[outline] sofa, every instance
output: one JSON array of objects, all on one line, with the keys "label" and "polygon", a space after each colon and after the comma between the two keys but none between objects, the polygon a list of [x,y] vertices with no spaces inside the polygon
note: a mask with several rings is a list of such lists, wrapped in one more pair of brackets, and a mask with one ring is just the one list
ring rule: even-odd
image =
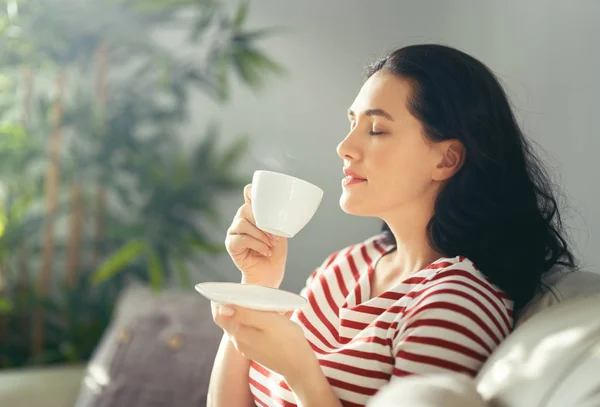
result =
[{"label": "sofa", "polygon": [[[541,289],[518,318],[514,332],[495,350],[475,379],[455,374],[408,378],[393,380],[372,399],[368,407],[439,407],[600,407],[600,274],[584,271],[570,272],[557,267],[545,276]],[[85,380],[87,368],[83,365],[14,370],[0,373],[0,407],[73,407]]]}]

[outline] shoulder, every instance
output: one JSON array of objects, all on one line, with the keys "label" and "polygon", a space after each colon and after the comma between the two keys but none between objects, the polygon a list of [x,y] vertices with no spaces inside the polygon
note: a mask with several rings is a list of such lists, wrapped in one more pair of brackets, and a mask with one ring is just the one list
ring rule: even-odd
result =
[{"label": "shoulder", "polygon": [[407,315],[419,313],[426,309],[441,309],[458,314],[468,314],[477,319],[485,317],[502,320],[504,324],[512,325],[512,300],[499,288],[492,283],[477,267],[473,262],[463,256],[458,256],[453,258],[444,258],[440,259],[428,267],[431,272],[424,277],[418,283],[413,291],[412,299],[407,311]]},{"label": "shoulder", "polygon": [[425,269],[411,277],[412,285],[410,301],[405,309],[399,315],[398,326],[393,338],[393,349],[396,356],[396,368],[400,375],[408,373],[426,374],[451,370],[475,376],[486,359],[510,332],[512,328],[511,303],[504,301],[505,295],[486,278],[471,261],[463,257],[440,259]]},{"label": "shoulder", "polygon": [[430,266],[434,271],[427,282],[428,292],[437,292],[438,290],[452,286],[462,291],[470,293],[478,293],[489,296],[506,305],[511,305],[512,301],[506,293],[498,287],[470,260],[463,256],[459,256],[452,258],[442,258]]}]

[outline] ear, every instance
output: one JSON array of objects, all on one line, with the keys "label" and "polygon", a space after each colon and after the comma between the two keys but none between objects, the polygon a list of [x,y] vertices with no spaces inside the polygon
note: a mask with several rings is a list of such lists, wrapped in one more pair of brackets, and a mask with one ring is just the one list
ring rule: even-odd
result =
[{"label": "ear", "polygon": [[432,180],[442,182],[448,180],[458,172],[464,163],[466,156],[466,151],[464,145],[458,140],[454,139],[437,143],[436,148],[439,154],[439,161],[432,174]]}]

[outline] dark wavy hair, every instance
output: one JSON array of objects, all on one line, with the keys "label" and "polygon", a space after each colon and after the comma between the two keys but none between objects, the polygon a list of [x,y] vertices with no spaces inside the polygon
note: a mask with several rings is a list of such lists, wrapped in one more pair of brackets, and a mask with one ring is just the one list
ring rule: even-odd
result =
[{"label": "dark wavy hair", "polygon": [[[421,122],[426,136],[430,141],[460,140],[465,147],[466,157],[463,166],[445,185],[435,202],[434,215],[428,225],[427,232],[430,246],[445,256],[467,256],[496,285],[514,299],[514,310],[517,314],[534,295],[543,274],[556,264],[562,264],[575,270],[575,260],[563,235],[562,223],[552,185],[545,169],[518,125],[505,92],[496,77],[483,63],[461,51],[443,45],[428,44],[408,46],[397,50],[370,65],[367,69],[367,78],[383,69],[409,82],[412,94],[407,107],[413,116]],[[382,230],[391,232],[385,222]]]}]

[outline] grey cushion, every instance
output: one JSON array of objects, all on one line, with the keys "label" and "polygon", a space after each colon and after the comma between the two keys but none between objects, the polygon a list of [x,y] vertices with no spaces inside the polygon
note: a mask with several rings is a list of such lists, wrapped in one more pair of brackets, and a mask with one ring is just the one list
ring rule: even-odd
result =
[{"label": "grey cushion", "polygon": [[600,369],[600,295],[568,300],[539,313],[518,328],[496,349],[480,371],[476,379],[478,390],[484,399],[493,407],[596,407],[600,398],[600,377],[597,373]]},{"label": "grey cushion", "polygon": [[561,266],[556,266],[547,273],[542,279],[542,288],[521,312],[515,322],[515,327],[519,326],[536,314],[545,309],[571,299],[581,298],[596,294],[600,294],[600,274],[584,270],[572,271],[571,269]]},{"label": "grey cushion", "polygon": [[552,393],[552,397],[549,398],[547,407],[562,407],[566,406],[583,407],[596,407],[600,406],[600,381],[597,374],[600,370],[600,329],[596,334],[595,339],[588,342],[588,347],[582,351],[581,358],[574,360],[571,366],[572,371],[555,386]]},{"label": "grey cushion", "polygon": [[209,378],[222,333],[212,320],[209,302],[194,291],[184,292],[176,290],[168,290],[156,296],[146,287],[137,285],[125,290],[117,305],[114,318],[89,364],[77,402],[75,407],[173,407],[197,407],[205,405]]}]

